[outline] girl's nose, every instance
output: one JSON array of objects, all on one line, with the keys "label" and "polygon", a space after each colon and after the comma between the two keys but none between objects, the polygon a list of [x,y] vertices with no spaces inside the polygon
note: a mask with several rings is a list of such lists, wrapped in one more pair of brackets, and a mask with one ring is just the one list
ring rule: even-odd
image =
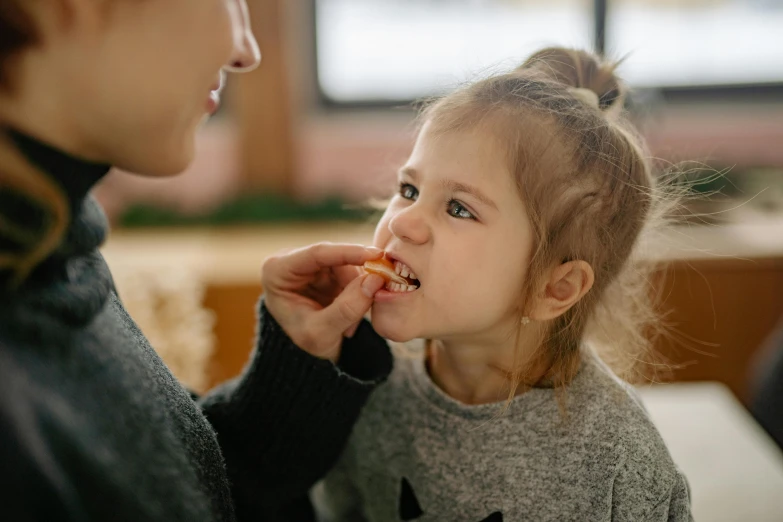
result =
[{"label": "girl's nose", "polygon": [[420,244],[426,243],[429,239],[430,233],[428,225],[415,204],[398,212],[389,222],[389,229],[394,236],[409,243]]}]

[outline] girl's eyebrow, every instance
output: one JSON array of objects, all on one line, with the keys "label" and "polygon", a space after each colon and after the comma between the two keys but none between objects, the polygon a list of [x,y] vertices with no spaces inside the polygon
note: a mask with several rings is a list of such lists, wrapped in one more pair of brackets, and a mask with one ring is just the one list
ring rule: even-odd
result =
[{"label": "girl's eyebrow", "polygon": [[[498,211],[497,205],[487,196],[476,187],[449,179],[441,181],[442,186],[447,189],[454,192],[459,192],[469,194],[484,204]],[[410,167],[404,167],[399,170],[400,176],[406,176],[410,178],[414,181],[418,180],[419,174],[416,170]]]}]

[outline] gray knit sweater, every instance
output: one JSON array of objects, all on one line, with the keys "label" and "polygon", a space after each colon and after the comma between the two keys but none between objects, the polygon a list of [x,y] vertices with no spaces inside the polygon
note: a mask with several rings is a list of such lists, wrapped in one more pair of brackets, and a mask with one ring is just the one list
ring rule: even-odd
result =
[{"label": "gray knit sweater", "polygon": [[391,379],[371,397],[336,468],[311,492],[320,519],[324,521],[508,521],[691,521],[688,485],[631,388],[611,373],[594,355],[586,351],[580,372],[567,390],[566,417],[561,414],[552,389],[535,389],[515,398],[506,414],[499,416],[503,404],[466,406],[450,398],[433,384],[421,359],[397,357]]},{"label": "gray knit sweater", "polygon": [[[257,347],[242,375],[201,397],[192,397],[174,377],[127,313],[116,293],[109,269],[98,250],[108,231],[105,215],[88,192],[109,168],[88,163],[21,135],[14,135],[18,147],[32,163],[58,183],[69,200],[73,217],[61,245],[17,288],[2,284],[5,273],[0,269],[0,522],[239,522],[302,521],[312,515],[306,491],[333,466],[368,395],[391,371],[392,359],[385,343],[363,321],[353,338],[345,341],[339,365],[310,356],[295,346],[260,302]],[[0,218],[36,229],[43,217],[39,209],[9,189],[0,164]],[[12,234],[0,235],[0,254],[18,249]],[[232,346],[245,351],[250,346]]]}]

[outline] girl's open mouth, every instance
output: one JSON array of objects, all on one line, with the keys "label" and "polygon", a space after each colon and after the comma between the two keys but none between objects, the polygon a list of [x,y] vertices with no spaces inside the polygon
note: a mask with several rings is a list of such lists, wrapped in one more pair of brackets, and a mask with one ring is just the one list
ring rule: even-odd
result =
[{"label": "girl's open mouth", "polygon": [[383,258],[373,261],[368,261],[364,266],[365,271],[376,274],[384,278],[386,281],[385,290],[393,292],[412,292],[418,289],[422,285],[416,276],[406,264],[389,257],[387,253]]}]

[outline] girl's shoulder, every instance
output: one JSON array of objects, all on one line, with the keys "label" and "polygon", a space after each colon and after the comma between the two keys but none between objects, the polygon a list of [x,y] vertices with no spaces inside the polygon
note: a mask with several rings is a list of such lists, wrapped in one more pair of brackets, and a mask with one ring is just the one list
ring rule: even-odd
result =
[{"label": "girl's shoulder", "polygon": [[620,378],[593,352],[585,349],[581,371],[564,393],[563,407],[567,422],[575,427],[586,430],[596,430],[600,433],[606,431],[605,436],[611,438],[625,438],[626,434],[634,440],[647,440],[657,443],[662,441],[648,414],[636,388]]},{"label": "girl's shoulder", "polygon": [[618,377],[596,356],[590,353],[586,355],[583,368],[570,390],[566,413],[572,436],[593,441],[610,450],[616,470],[615,486],[619,494],[645,501],[644,505],[650,506],[659,501],[663,502],[672,491],[683,489],[679,494],[687,494],[687,483],[674,462],[664,441],[648,414],[636,389]]}]

